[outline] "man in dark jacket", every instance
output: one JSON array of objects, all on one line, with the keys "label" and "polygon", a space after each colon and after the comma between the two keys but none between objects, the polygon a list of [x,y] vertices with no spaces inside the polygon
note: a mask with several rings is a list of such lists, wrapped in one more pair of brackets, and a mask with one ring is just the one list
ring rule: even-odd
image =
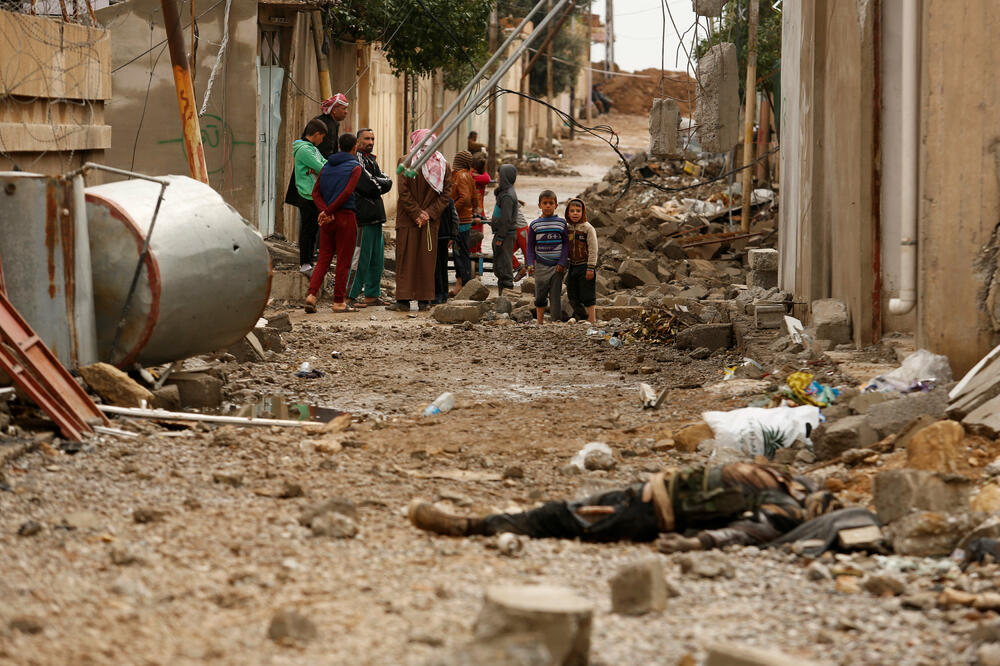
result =
[{"label": "man in dark jacket", "polygon": [[[357,149],[362,171],[355,192],[357,211],[358,237],[358,264],[349,283],[347,295],[350,303],[363,308],[380,304],[381,282],[384,265],[384,248],[383,223],[387,220],[382,196],[392,189],[392,180],[383,173],[373,152],[375,137],[373,129],[365,128],[357,133],[358,142]],[[365,297],[363,303],[356,302],[363,290]]]},{"label": "man in dark jacket", "polygon": [[323,142],[319,144],[318,148],[322,156],[326,159],[338,150],[338,140],[340,136],[340,123],[346,119],[348,113],[349,103],[347,97],[342,93],[338,93],[321,103],[321,114],[315,117],[327,126],[327,133]]},{"label": "man in dark jacket", "polygon": [[333,312],[355,311],[346,302],[346,288],[358,257],[355,250],[357,230],[355,189],[360,179],[363,169],[356,156],[357,138],[350,133],[340,136],[338,143],[340,151],[331,155],[321,171],[312,194],[319,210],[320,238],[319,256],[310,282],[309,293],[306,300],[306,312],[314,312],[318,295],[334,254],[337,258],[334,288]]}]

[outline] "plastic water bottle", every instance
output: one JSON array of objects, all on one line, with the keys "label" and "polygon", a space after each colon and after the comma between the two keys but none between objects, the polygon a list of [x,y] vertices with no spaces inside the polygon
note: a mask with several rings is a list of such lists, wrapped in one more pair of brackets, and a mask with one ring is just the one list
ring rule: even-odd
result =
[{"label": "plastic water bottle", "polygon": [[307,373],[311,371],[311,366],[309,362],[304,362],[300,365],[299,370],[299,372],[303,373]]},{"label": "plastic water bottle", "polygon": [[622,341],[616,332],[608,341],[610,346],[614,348],[618,348],[622,347]]},{"label": "plastic water bottle", "polygon": [[423,413],[426,416],[436,415],[450,411],[455,406],[455,395],[449,391],[441,394],[438,398],[425,409]]}]

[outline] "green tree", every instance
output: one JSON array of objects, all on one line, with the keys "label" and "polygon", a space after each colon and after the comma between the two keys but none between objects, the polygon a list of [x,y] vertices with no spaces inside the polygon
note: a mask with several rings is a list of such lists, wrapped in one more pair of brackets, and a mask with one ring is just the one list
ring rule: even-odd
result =
[{"label": "green tree", "polygon": [[[573,15],[563,26],[552,41],[553,67],[553,93],[557,95],[569,89],[574,83],[578,74],[580,60],[586,61],[587,37],[581,17],[587,15],[587,7],[579,6],[572,9]],[[498,0],[498,16],[521,19],[532,10],[538,0]],[[531,94],[540,97],[545,96],[547,91],[547,60],[544,54],[534,64],[529,77]],[[536,25],[544,18],[546,10],[542,9],[531,15],[532,22]],[[532,48],[540,47],[544,43],[545,34],[534,39]],[[562,14],[555,17],[550,25],[555,28]],[[529,53],[529,60],[536,53],[532,49]]]},{"label": "green tree", "polygon": [[461,81],[460,85],[474,74],[469,59],[485,61],[488,45],[488,20],[493,7],[493,0],[343,0],[327,6],[325,25],[335,40],[350,42],[361,40],[384,43],[386,59],[396,74],[427,75],[439,68],[444,70],[447,82]]},{"label": "green tree", "polygon": [[[757,79],[763,78],[762,87],[772,93],[771,77],[780,69],[782,16],[780,8],[776,10],[769,0],[749,0],[759,2],[758,46],[757,53]],[[747,64],[749,33],[749,4],[747,0],[728,0],[723,7],[723,14],[713,35],[700,41],[696,48],[696,54],[699,58],[713,46],[719,43],[732,42],[737,46],[738,52],[739,71],[745,73]],[[745,76],[740,76],[740,96],[745,98]]]}]

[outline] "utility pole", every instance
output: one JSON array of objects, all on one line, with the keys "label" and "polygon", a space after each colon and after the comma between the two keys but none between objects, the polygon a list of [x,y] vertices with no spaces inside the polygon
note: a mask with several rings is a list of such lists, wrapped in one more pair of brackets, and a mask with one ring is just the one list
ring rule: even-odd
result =
[{"label": "utility pole", "polygon": [[606,0],[606,17],[605,19],[606,33],[605,37],[606,41],[606,63],[605,68],[608,73],[613,72],[615,60],[614,55],[614,15],[613,0]]},{"label": "utility pole", "polygon": [[749,26],[748,55],[745,94],[745,116],[743,144],[743,152],[742,189],[741,193],[742,201],[741,228],[742,232],[748,232],[750,227],[752,191],[752,170],[749,165],[753,162],[753,120],[755,111],[756,91],[756,72],[759,0],[749,0]]},{"label": "utility pole", "polygon": [[162,9],[180,113],[185,152],[188,160],[191,177],[208,185],[209,180],[192,80],[184,44],[184,39],[179,12],[176,0],[161,0]]},{"label": "utility pole", "polygon": [[[488,151],[487,172],[495,179],[497,171],[497,143],[496,96],[494,95],[491,100],[489,107],[488,142]],[[494,8],[490,16],[489,25],[489,49],[491,54],[497,51],[499,39],[499,30],[497,10]]]},{"label": "utility pole", "polygon": [[591,100],[593,85],[592,53],[593,39],[593,27],[592,0],[588,0],[587,5],[587,36],[586,59],[586,74],[585,78],[586,84],[586,89],[584,93],[585,111],[585,115],[590,127],[592,120]]},{"label": "utility pole", "polygon": [[[549,23],[548,40],[548,44],[546,56],[547,74],[547,100],[550,105],[553,104],[553,69],[552,46],[554,39],[553,23]],[[553,113],[551,108],[547,108],[546,129],[547,127],[547,144],[546,148],[551,148],[553,135]],[[547,7],[550,14],[552,10],[552,0],[548,0]],[[572,10],[572,5],[567,9],[566,16],[568,16]]]},{"label": "utility pole", "polygon": [[529,77],[530,73],[527,50],[521,58],[522,75],[519,80],[519,91],[523,94],[518,97],[518,122],[517,145],[517,155],[518,159],[524,159],[524,150],[526,127],[527,99],[524,95],[528,94],[530,90],[530,82]]}]

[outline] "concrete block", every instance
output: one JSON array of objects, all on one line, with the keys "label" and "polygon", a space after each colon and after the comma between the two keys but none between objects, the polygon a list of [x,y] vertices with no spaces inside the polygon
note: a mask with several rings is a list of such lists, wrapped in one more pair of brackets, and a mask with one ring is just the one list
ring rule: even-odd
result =
[{"label": "concrete block", "polygon": [[707,17],[721,17],[724,0],[693,0],[693,8],[696,14]]},{"label": "concrete block", "polygon": [[944,419],[947,406],[947,391],[939,389],[925,393],[912,393],[899,398],[871,406],[868,412],[868,420],[871,427],[875,429],[880,438],[899,433],[913,420],[922,415],[927,415],[937,420]]},{"label": "concrete block", "polygon": [[448,324],[467,322],[479,322],[481,315],[481,309],[479,301],[454,301],[435,306],[431,311],[431,315],[437,322]]},{"label": "concrete block", "polygon": [[642,306],[637,305],[635,306],[597,306],[595,309],[595,315],[598,320],[603,321],[608,321],[615,318],[623,320],[639,318],[643,310]]},{"label": "concrete block", "polygon": [[288,312],[283,312],[278,314],[268,317],[268,328],[274,329],[280,333],[288,332],[292,332],[292,326]]},{"label": "concrete block", "polygon": [[836,299],[821,299],[813,302],[811,307],[812,317],[811,324],[815,331],[815,338],[831,340],[834,345],[852,342],[850,313],[844,303]]},{"label": "concrete block", "polygon": [[297,270],[277,270],[273,273],[271,285],[270,298],[276,301],[303,301],[308,293],[309,277]]},{"label": "concrete block", "polygon": [[785,306],[780,304],[754,304],[754,313],[755,327],[759,329],[776,329],[781,328],[784,324],[784,318],[787,313]]},{"label": "concrete block", "polygon": [[678,132],[680,116],[677,103],[674,99],[654,99],[649,121],[650,141],[650,154],[659,157],[671,155],[677,152]]},{"label": "concrete block", "polygon": [[678,349],[697,349],[703,347],[713,350],[731,347],[733,339],[733,324],[725,323],[720,324],[702,324],[693,326],[679,332],[676,337],[676,345]]},{"label": "concrete block", "polygon": [[879,440],[877,433],[870,426],[864,416],[848,416],[836,421],[821,423],[813,432],[811,436],[814,443],[814,452],[819,460],[826,460],[834,458],[851,449],[867,448]]},{"label": "concrete block", "polygon": [[920,470],[898,469],[879,473],[874,477],[873,494],[876,511],[883,524],[891,523],[914,511],[927,511],[945,513],[967,510],[973,484],[971,480],[963,476],[942,474]]},{"label": "concrete block", "polygon": [[475,622],[474,631],[477,641],[490,641],[503,636],[531,632],[540,634],[551,655],[551,664],[569,666],[589,663],[589,658],[593,613],[593,605],[568,588],[544,585],[509,585],[491,587],[486,590],[483,606]]},{"label": "concrete block", "polygon": [[747,283],[748,287],[758,287],[764,289],[771,289],[778,286],[778,271],[761,271],[751,270],[747,272]]},{"label": "concrete block", "polygon": [[667,595],[667,589],[662,566],[657,558],[648,558],[643,560],[622,566],[610,580],[612,612],[627,615],[639,615],[665,610]]},{"label": "concrete block", "polygon": [[751,270],[760,271],[778,271],[780,254],[776,249],[770,248],[763,248],[761,249],[750,249],[747,254],[748,260],[748,266]]},{"label": "concrete block", "polygon": [[201,408],[212,408],[219,407],[222,402],[222,390],[223,384],[222,380],[208,373],[196,372],[176,372],[171,374],[166,383],[177,386],[180,397],[181,404],[186,407]]},{"label": "concrete block", "polygon": [[721,43],[712,47],[698,62],[696,76],[698,82],[696,107],[694,113],[694,121],[698,138],[703,149],[710,152],[724,152],[730,150],[738,142],[739,131],[739,73],[736,46],[731,43]]}]

